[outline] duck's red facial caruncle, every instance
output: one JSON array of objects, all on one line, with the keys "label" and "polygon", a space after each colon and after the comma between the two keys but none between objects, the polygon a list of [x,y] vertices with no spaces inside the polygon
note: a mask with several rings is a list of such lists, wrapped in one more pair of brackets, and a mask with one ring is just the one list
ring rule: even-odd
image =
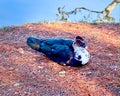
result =
[{"label": "duck's red facial caruncle", "polygon": [[85,42],[83,38],[79,36],[76,36],[75,39],[74,44],[75,44],[80,47],[86,48],[87,47]]}]

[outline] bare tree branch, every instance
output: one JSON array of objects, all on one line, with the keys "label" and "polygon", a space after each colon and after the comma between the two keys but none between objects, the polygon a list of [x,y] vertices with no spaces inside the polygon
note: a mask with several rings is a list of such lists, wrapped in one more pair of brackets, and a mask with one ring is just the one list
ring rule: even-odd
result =
[{"label": "bare tree branch", "polygon": [[73,14],[77,14],[76,13],[81,11],[82,10],[89,11],[87,12],[92,12],[98,14],[104,14],[103,20],[112,21],[114,21],[114,18],[110,17],[112,11],[119,2],[120,4],[120,0],[114,0],[102,11],[96,11],[88,9],[84,7],[75,8],[74,10],[68,12],[64,11],[64,7],[61,8],[60,6],[58,9],[58,14],[55,14],[60,17],[61,15],[61,18],[59,19],[64,20],[68,20],[69,16],[69,15]]},{"label": "bare tree branch", "polygon": [[112,11],[119,2],[120,4],[120,0],[115,0],[109,4],[105,9],[103,12],[103,14],[106,14],[104,15],[110,16],[110,15]]}]

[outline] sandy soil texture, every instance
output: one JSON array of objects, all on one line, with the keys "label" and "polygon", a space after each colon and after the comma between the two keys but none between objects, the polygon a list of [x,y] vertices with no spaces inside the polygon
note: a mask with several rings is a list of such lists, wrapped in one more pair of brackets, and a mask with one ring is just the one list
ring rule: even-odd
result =
[{"label": "sandy soil texture", "polygon": [[[26,24],[22,26],[18,26],[8,27],[0,29],[0,96],[120,96],[120,40],[120,25],[108,24],[100,24],[94,25],[96,24],[73,23],[52,23],[44,24]],[[88,46],[88,50],[91,55],[91,59],[89,63],[85,66],[77,68],[74,67],[62,66],[50,60],[41,53],[33,50],[27,46],[26,41],[27,37],[32,36],[39,38],[48,38],[52,37],[63,38],[73,38],[78,35],[83,36]]]}]

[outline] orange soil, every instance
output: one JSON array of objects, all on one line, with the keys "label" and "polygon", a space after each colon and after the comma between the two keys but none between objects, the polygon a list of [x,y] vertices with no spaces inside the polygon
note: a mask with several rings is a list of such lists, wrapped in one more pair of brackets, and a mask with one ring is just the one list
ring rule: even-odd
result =
[{"label": "orange soil", "polygon": [[[120,25],[108,24],[98,24],[98,25],[78,23],[52,23],[48,24],[28,24],[21,26],[15,26],[8,28],[0,30],[0,96],[120,96],[120,59],[119,61],[120,53]],[[26,45],[26,41],[27,37],[31,36],[35,36],[38,38],[63,37],[61,38],[74,38],[77,34],[84,37],[86,41],[88,46],[88,50],[91,55],[91,60],[86,66],[77,68],[65,66],[62,66],[50,60],[41,53],[35,51]]]}]

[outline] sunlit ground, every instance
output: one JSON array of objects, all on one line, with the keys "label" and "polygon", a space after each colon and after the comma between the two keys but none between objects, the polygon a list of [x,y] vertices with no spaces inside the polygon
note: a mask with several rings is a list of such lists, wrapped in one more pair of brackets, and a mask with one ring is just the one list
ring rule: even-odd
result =
[{"label": "sunlit ground", "polygon": [[[120,41],[119,42],[120,36],[120,25],[108,24],[98,24],[98,25],[79,23],[50,23],[46,24],[42,23],[43,24],[26,24],[23,26],[15,26],[8,29],[1,29],[0,32],[0,96],[11,96],[15,95],[22,96],[28,95],[27,96],[79,96],[120,96],[120,85],[119,80],[120,76],[119,73],[120,67],[119,63]],[[89,63],[85,66],[80,68],[76,68],[72,67],[62,66],[50,60],[41,53],[35,51],[30,48],[26,45],[26,40],[28,36],[34,36],[40,38],[48,38],[52,37],[65,38],[73,38],[77,35],[84,36],[86,43],[87,41],[88,49],[91,55],[91,59]]]}]

